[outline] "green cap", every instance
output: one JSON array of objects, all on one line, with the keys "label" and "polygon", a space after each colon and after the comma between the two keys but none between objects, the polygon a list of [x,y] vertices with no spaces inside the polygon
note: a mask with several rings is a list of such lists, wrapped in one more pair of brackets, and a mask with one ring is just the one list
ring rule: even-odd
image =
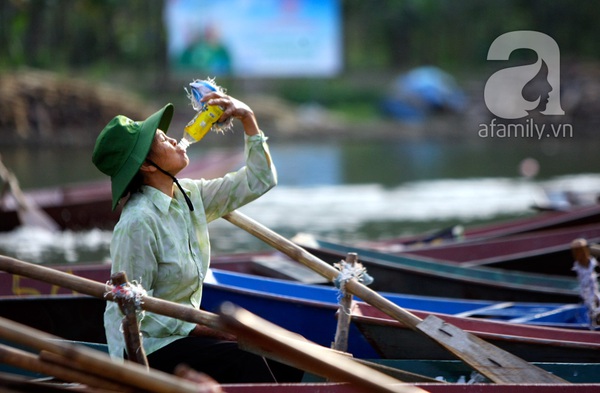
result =
[{"label": "green cap", "polygon": [[111,177],[112,197],[112,207],[114,211],[119,201],[124,195],[129,184],[139,170],[148,154],[156,132],[159,128],[166,133],[173,115],[173,105],[169,103],[143,121],[134,121],[122,115],[117,116],[111,120],[101,132],[96,141],[92,157],[92,161],[101,172]]}]

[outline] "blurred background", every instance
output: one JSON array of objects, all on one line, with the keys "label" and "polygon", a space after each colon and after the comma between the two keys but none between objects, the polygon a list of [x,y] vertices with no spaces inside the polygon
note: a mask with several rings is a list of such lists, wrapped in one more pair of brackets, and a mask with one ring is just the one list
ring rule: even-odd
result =
[{"label": "blurred background", "polygon": [[[170,101],[177,109],[169,133],[179,139],[185,124],[195,115],[184,90],[193,79],[216,78],[217,83],[253,107],[267,136],[279,174],[279,186],[241,211],[288,237],[302,231],[348,243],[433,231],[457,224],[467,226],[536,214],[539,208],[564,208],[574,204],[595,203],[600,186],[597,129],[600,120],[599,13],[595,2],[546,1],[326,0],[5,0],[0,3],[0,157],[25,192],[107,180],[91,163],[91,153],[97,133],[117,113],[141,120]],[[548,116],[534,110],[525,118],[507,121],[495,118],[484,102],[485,81],[501,69],[537,63],[538,57],[533,49],[516,49],[506,61],[487,61],[489,47],[500,34],[521,30],[540,31],[555,40],[560,50],[560,97],[564,116]],[[39,263],[80,262],[108,259],[111,227],[94,227],[51,232],[23,226],[0,232],[0,252]],[[210,224],[214,254],[262,249],[267,247],[223,220]],[[240,128],[224,135],[212,134],[188,150],[193,162],[214,153],[233,155],[243,148]],[[507,134],[484,133],[493,124],[545,127],[556,132]],[[533,99],[541,97],[533,83]]]}]

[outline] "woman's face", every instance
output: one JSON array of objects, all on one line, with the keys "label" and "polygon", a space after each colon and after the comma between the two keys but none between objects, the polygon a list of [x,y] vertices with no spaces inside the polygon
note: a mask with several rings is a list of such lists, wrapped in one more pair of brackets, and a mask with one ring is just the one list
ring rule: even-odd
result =
[{"label": "woman's face", "polygon": [[187,166],[190,162],[185,150],[178,146],[177,141],[173,138],[168,137],[162,130],[158,129],[156,132],[148,157],[150,159],[163,169],[174,176]]}]

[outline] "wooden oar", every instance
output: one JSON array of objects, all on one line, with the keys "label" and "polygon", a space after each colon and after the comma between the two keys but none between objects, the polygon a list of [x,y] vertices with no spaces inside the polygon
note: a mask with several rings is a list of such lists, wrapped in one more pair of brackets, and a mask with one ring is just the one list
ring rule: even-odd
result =
[{"label": "wooden oar", "polygon": [[328,369],[329,377],[334,381],[349,382],[369,392],[391,393],[395,392],[418,393],[424,393],[425,391],[417,387],[406,385],[400,385],[398,380],[377,372],[370,368],[356,364],[352,359],[332,351],[324,351],[325,348],[318,345],[299,341],[289,337],[285,332],[281,335],[281,328],[249,312],[230,303],[224,303],[221,308],[221,312],[225,326],[239,337],[243,337],[252,342],[264,348],[280,353],[288,353],[296,358],[302,369],[321,375],[324,369]]},{"label": "wooden oar", "polygon": [[[65,287],[77,292],[112,301],[116,300],[111,292],[112,286],[70,274],[47,267],[22,261],[4,256],[0,256],[0,270]],[[190,322],[205,325],[217,330],[224,329],[221,318],[217,315],[212,313],[145,295],[141,306],[144,310]],[[382,373],[392,374],[396,376],[405,375],[413,380],[428,381],[428,378],[401,372],[390,372],[378,366],[365,361],[360,361],[356,363],[372,367],[374,375],[381,373],[374,369],[380,369]],[[297,363],[297,359],[288,357],[284,354],[277,354],[277,360],[298,368],[302,369],[302,365]],[[314,344],[294,333],[285,330],[285,335],[302,343]],[[243,345],[259,354],[264,354],[260,347],[250,342],[244,342]],[[330,370],[325,366],[320,369],[320,375],[324,377],[331,377]],[[338,352],[325,347],[321,347],[322,354],[335,353],[340,356]],[[278,331],[281,336],[284,328]]]},{"label": "wooden oar", "polygon": [[3,164],[0,157],[0,177],[9,187],[13,196],[17,203],[17,212],[22,225],[43,228],[50,231],[57,231],[60,229],[57,223],[46,213],[38,207],[34,202],[28,201],[20,188],[18,181],[14,174]]},{"label": "wooden oar", "polygon": [[[414,329],[422,332],[489,379],[497,383],[569,383],[564,380],[467,332],[448,324],[436,317],[430,316],[423,320],[406,310],[393,303],[354,279],[350,279],[345,286],[346,290],[395,319]],[[331,281],[335,281],[340,273],[337,269],[316,257],[292,242],[239,212],[235,211],[222,217],[241,228],[297,261],[311,268]]]}]

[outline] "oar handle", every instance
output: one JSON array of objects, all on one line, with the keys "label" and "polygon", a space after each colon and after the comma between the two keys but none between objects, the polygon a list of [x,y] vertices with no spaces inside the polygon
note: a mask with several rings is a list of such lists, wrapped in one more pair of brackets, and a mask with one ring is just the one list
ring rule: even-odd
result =
[{"label": "oar handle", "polygon": [[[237,211],[234,211],[222,217],[235,225],[239,227],[295,260],[307,266],[331,281],[334,281],[340,273],[336,268],[323,261],[289,240],[243,214]],[[391,317],[405,324],[409,327],[413,329],[423,320],[401,307],[400,307],[354,279],[350,279],[345,286],[346,290],[366,302],[377,308]]]},{"label": "oar handle", "polygon": [[[9,273],[18,275],[46,282],[62,287],[67,288],[79,293],[109,300],[113,300],[112,285],[104,284],[88,279],[70,274],[47,267],[29,263],[5,256],[0,256],[0,269]],[[217,329],[221,328],[219,318],[216,314],[171,302],[148,296],[145,296],[141,306],[144,309],[151,312],[172,317],[190,322],[202,324]]]}]

